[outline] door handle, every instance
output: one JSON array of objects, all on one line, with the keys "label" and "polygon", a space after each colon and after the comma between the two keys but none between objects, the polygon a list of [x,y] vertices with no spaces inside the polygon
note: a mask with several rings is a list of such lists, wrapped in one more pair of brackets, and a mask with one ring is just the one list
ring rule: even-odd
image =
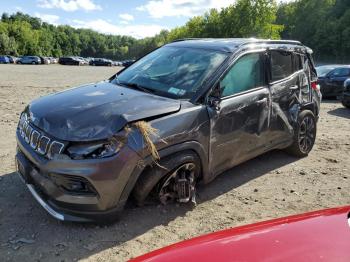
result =
[{"label": "door handle", "polygon": [[292,90],[297,90],[300,88],[296,85],[292,85],[294,86],[290,86],[289,89]]},{"label": "door handle", "polygon": [[268,100],[267,99],[266,97],[260,100],[256,101],[256,104],[260,105],[261,104],[266,104]]}]

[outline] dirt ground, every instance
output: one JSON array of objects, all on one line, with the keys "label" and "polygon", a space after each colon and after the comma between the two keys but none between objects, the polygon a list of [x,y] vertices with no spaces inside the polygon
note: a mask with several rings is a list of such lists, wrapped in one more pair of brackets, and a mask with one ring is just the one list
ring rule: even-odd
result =
[{"label": "dirt ground", "polygon": [[189,205],[149,206],[140,208],[128,207],[118,221],[112,225],[106,226],[66,223],[59,222],[49,216],[32,197],[15,172],[14,159],[16,145],[15,131],[19,115],[26,104],[36,97],[69,88],[77,85],[106,79],[119,69],[115,68],[101,67],[75,67],[52,65],[40,66],[0,65],[0,237],[0,261],[7,261],[124,261],[130,258],[175,242],[217,230],[259,221],[313,210],[350,204],[350,110],[344,108],[337,101],[323,101],[316,144],[309,157],[302,159],[293,158],[280,151],[271,152],[236,167],[224,173],[208,185],[199,188],[196,208]]}]

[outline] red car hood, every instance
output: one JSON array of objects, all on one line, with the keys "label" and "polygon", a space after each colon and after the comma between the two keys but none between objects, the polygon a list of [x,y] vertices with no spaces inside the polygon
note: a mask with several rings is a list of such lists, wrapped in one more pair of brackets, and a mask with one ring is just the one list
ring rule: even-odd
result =
[{"label": "red car hood", "polygon": [[350,233],[349,216],[350,206],[336,208],[319,211],[272,220],[221,231],[202,236],[185,241],[157,250],[134,259],[132,261],[204,261],[346,261],[350,261]]}]

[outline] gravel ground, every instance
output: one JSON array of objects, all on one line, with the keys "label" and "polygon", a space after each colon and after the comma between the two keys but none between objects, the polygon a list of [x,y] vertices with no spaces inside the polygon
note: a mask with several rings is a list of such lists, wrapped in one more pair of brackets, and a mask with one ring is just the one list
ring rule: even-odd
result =
[{"label": "gravel ground", "polygon": [[15,130],[19,115],[27,103],[36,97],[81,84],[106,79],[119,69],[118,68],[98,67],[74,67],[53,65],[43,66],[0,65],[0,159],[0,257],[2,261],[71,261],[75,260],[90,261],[122,261],[163,246],[192,237],[221,229],[313,210],[350,204],[350,110],[344,108],[336,101],[324,101],[322,105],[321,116],[318,126],[318,134],[315,146],[309,157],[302,159],[293,158],[280,151],[270,152],[227,171],[208,185],[200,187],[198,191],[198,205],[194,207],[187,205],[149,206],[140,208],[128,207],[118,221],[112,225],[106,226],[66,223],[59,222],[49,216],[36,202],[15,173],[14,158],[16,144],[15,139]]}]

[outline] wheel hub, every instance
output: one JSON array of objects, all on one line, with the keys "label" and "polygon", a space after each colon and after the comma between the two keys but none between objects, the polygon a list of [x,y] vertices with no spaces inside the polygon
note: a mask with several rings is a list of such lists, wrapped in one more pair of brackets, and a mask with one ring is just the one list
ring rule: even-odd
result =
[{"label": "wheel hub", "polygon": [[195,203],[195,171],[196,167],[194,163],[186,163],[179,167],[168,176],[166,178],[160,185],[159,192],[159,199],[162,204],[166,204],[170,202],[177,201],[183,203],[189,202],[190,200]]}]

